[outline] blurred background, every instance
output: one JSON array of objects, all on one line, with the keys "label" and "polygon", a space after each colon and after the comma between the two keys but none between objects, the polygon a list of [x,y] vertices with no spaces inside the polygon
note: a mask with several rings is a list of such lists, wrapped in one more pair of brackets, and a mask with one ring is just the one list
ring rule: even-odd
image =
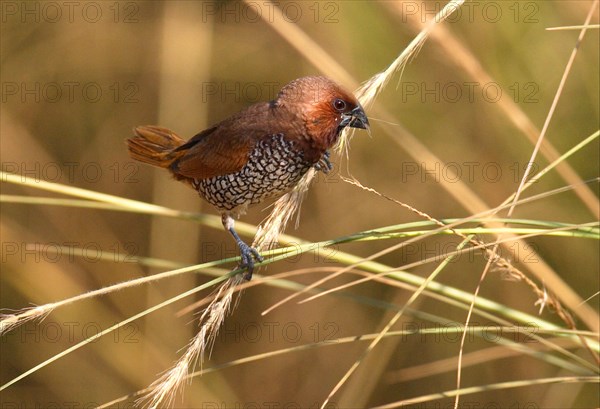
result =
[{"label": "blurred background", "polygon": [[[269,2],[29,2],[1,1],[1,162],[3,171],[192,212],[218,214],[182,184],[172,181],[167,173],[130,161],[124,143],[135,125],[160,124],[187,138],[254,102],[271,100],[282,85],[300,76],[326,74],[350,89],[386,68],[445,3],[424,1]],[[548,27],[582,25],[593,1],[469,2],[429,39],[400,75],[395,75],[371,108],[371,136],[359,131],[351,141],[349,159],[334,155],[335,172],[317,177],[302,207],[300,225],[286,232],[304,240],[321,241],[379,227],[421,220],[417,215],[393,203],[343,182],[340,176],[351,174],[366,185],[440,219],[466,217],[485,207],[497,206],[517,189],[580,31],[546,31]],[[152,257],[188,265],[237,255],[236,246],[224,231],[177,219],[86,208],[2,202],[2,241],[1,307],[6,311],[57,301],[122,281],[167,270],[140,266],[135,257]],[[146,387],[171,366],[196,331],[195,314],[176,315],[179,310],[211,293],[207,291],[155,312],[51,364],[2,392],[3,407],[95,406]],[[289,303],[263,317],[261,312],[291,292],[260,284],[246,291],[224,327],[205,368],[265,352],[315,342],[381,331],[392,312],[358,302],[358,295],[401,307],[412,292],[372,282],[346,290],[355,298],[328,296],[306,304]],[[317,407],[368,344],[361,342],[314,348],[220,370],[196,378],[175,401],[176,407],[283,407]],[[59,308],[39,324],[27,324],[2,338],[2,384],[88,336],[210,279],[199,272]],[[455,388],[458,338],[417,336],[385,339],[333,400],[338,408],[371,406]],[[536,163],[539,170],[549,163],[553,148],[560,155],[599,129],[598,30],[590,30],[582,42]],[[527,272],[544,263],[575,295],[588,300],[584,317],[574,314],[579,328],[591,327],[598,310],[599,270],[598,242],[590,239],[540,237],[503,250],[503,255]],[[600,157],[597,139],[568,160],[569,169],[551,172],[526,193],[526,197],[575,183],[580,187],[517,207],[512,217],[584,224],[598,219],[598,182],[580,183],[598,177]],[[599,404],[597,384],[542,385],[466,396],[463,403],[509,407],[595,407]],[[568,371],[529,356],[517,354],[464,367],[462,384],[466,386],[572,374]],[[524,283],[505,280],[492,271],[483,285],[480,295],[529,314],[537,315],[536,297]],[[432,237],[378,259],[393,268],[445,252],[460,242],[454,237]],[[451,265],[437,281],[473,293],[486,261],[478,252]],[[293,278],[304,285],[315,281],[336,264],[312,253],[259,270],[265,275],[312,267],[314,272]],[[467,312],[423,296],[412,307],[462,324]],[[366,257],[399,241],[384,240],[342,245],[335,249]],[[2,181],[2,195],[64,197]],[[425,319],[407,314],[395,329],[435,326]],[[263,205],[253,208],[243,220],[257,226],[269,212]],[[465,353],[495,346],[476,337],[466,344]],[[426,264],[409,271],[425,278],[438,264]],[[356,278],[345,274],[327,284],[329,288]],[[557,316],[545,310],[541,318],[564,326]],[[418,154],[421,146],[440,161]],[[446,405],[453,400],[444,399],[427,405]],[[598,24],[597,2],[591,23]],[[448,358],[448,370],[437,369]],[[572,350],[588,360],[586,351]],[[473,323],[488,323],[475,315]],[[533,278],[543,288],[545,280]]]}]

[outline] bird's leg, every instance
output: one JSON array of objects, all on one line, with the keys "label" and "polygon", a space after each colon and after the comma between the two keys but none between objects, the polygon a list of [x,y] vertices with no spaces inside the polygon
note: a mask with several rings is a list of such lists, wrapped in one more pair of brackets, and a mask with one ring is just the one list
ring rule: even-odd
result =
[{"label": "bird's leg", "polygon": [[241,262],[239,266],[245,269],[246,271],[244,278],[249,281],[252,277],[254,266],[254,261],[262,262],[264,260],[257,250],[244,242],[237,233],[234,228],[234,220],[229,213],[224,213],[222,216],[222,223],[224,227],[233,237],[240,250],[241,256]]},{"label": "bird's leg", "polygon": [[333,169],[333,165],[331,163],[329,159],[330,157],[330,152],[326,151],[321,158],[314,166],[314,167],[317,171],[321,171],[326,174],[327,174]]}]

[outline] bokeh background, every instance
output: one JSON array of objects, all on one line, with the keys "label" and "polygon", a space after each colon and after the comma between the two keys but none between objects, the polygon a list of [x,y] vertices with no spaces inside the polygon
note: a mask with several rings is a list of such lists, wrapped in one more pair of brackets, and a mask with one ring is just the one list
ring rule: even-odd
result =
[{"label": "bokeh background", "polygon": [[[254,102],[272,99],[281,86],[299,76],[337,72],[326,61],[330,57],[348,73],[335,79],[350,89],[388,66],[445,3],[425,1],[266,2],[29,2],[1,1],[0,42],[2,96],[0,126],[2,171],[190,211],[217,214],[191,191],[162,172],[130,161],[123,142],[137,124],[160,124],[188,137]],[[317,179],[303,205],[300,226],[287,232],[305,240],[320,241],[378,227],[422,219],[400,206],[343,182],[340,176],[351,174],[364,184],[440,219],[469,216],[474,211],[451,191],[462,182],[486,207],[496,206],[516,190],[533,149],[532,136],[541,129],[579,31],[546,31],[548,27],[582,25],[593,1],[468,2],[389,84],[371,108],[371,136],[359,131],[351,141],[349,160],[334,155],[335,172]],[[2,203],[2,242],[1,307],[6,311],[56,301],[125,280],[167,270],[143,267],[134,258],[153,257],[187,265],[236,255],[236,247],[224,231],[177,219],[72,207]],[[62,358],[2,392],[2,407],[95,406],[148,386],[177,359],[196,329],[194,315],[176,313],[210,291],[167,307]],[[205,368],[285,347],[380,331],[390,317],[390,311],[358,302],[358,295],[400,306],[412,293],[377,282],[349,288],[354,298],[329,296],[307,304],[290,303],[263,317],[261,312],[291,292],[262,284],[245,291],[235,311],[229,316]],[[195,379],[175,401],[176,407],[317,407],[366,346],[364,342],[315,348],[216,371]],[[92,334],[211,278],[199,272],[63,307],[38,324],[28,324],[1,339],[1,384]],[[352,379],[333,399],[337,407],[365,407],[455,388],[457,337],[413,337],[384,339]],[[581,45],[544,142],[562,153],[599,129],[598,30],[590,30]],[[588,305],[593,314],[598,313],[598,241],[583,238],[533,238],[503,253],[525,271],[543,261]],[[567,384],[537,386],[465,396],[464,404],[521,407],[597,407],[598,385]],[[594,222],[598,216],[598,181],[518,207],[513,217],[574,223]],[[519,353],[464,367],[463,386],[567,375],[567,370]],[[528,192],[527,196],[598,177],[599,149],[597,140],[567,160],[576,179],[566,180],[554,170]],[[527,286],[491,272],[480,295],[533,315],[537,314],[536,299]],[[433,237],[379,259],[394,267],[448,251],[458,239]],[[450,266],[438,280],[472,293],[486,261],[477,253]],[[309,254],[260,269],[266,275],[304,268],[336,267],[321,255]],[[463,323],[467,312],[423,296],[413,308]],[[365,257],[398,241],[351,243],[337,249]],[[2,195],[62,197],[2,181]],[[415,154],[407,132],[441,160],[426,164]],[[257,225],[269,213],[265,206],[257,206],[242,220]],[[409,314],[396,327],[426,327],[434,324]],[[495,346],[476,337],[466,345],[466,353]],[[293,279],[305,285],[325,275],[322,269]],[[436,266],[428,263],[410,271],[426,277]],[[541,318],[564,325],[554,314],[545,310]],[[354,279],[345,275],[329,283],[328,287]],[[396,124],[383,128],[376,113]],[[543,154],[537,156],[540,169],[548,163]],[[73,255],[72,248],[84,248],[84,257]],[[576,317],[577,326],[586,328],[585,318]],[[450,369],[432,370],[446,360]],[[588,359],[589,354],[576,348],[572,351]],[[597,3],[591,23],[598,23]]]}]

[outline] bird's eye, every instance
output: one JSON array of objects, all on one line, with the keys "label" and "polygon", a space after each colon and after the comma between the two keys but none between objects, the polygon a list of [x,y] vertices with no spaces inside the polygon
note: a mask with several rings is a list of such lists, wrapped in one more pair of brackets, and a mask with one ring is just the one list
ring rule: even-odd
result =
[{"label": "bird's eye", "polygon": [[341,112],[345,110],[346,108],[346,102],[343,100],[338,98],[333,101],[333,105],[336,110]]}]

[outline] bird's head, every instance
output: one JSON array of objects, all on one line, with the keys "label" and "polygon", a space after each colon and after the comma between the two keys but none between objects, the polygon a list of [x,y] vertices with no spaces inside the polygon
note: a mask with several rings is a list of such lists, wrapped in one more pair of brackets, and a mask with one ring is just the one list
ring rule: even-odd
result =
[{"label": "bird's head", "polygon": [[278,96],[276,103],[290,110],[294,110],[297,115],[301,116],[306,130],[306,136],[313,147],[322,150],[327,150],[336,143],[342,130],[347,127],[368,129],[369,122],[364,110],[353,94],[347,91],[331,80],[325,77],[304,77],[295,80],[283,87]]}]

